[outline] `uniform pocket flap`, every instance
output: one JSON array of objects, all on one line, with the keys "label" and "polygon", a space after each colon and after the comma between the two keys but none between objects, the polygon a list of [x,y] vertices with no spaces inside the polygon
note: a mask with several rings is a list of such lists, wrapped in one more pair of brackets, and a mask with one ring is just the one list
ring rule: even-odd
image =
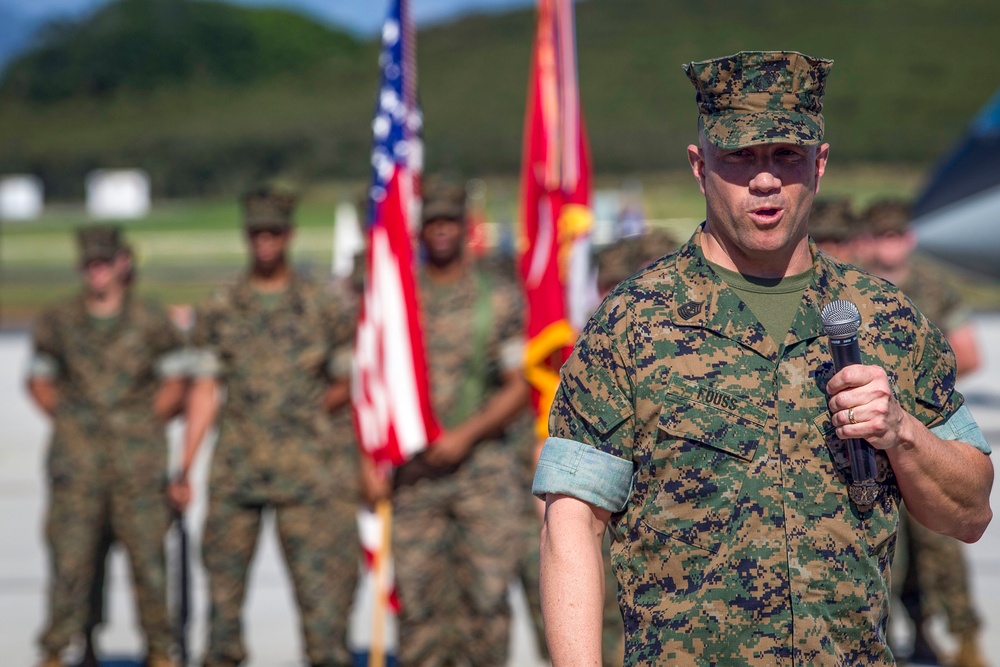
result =
[{"label": "uniform pocket flap", "polygon": [[762,435],[762,427],[747,421],[741,421],[732,415],[696,406],[684,405],[671,400],[664,405],[659,418],[659,428],[674,437],[697,442],[708,447],[723,451],[748,461],[753,460]]},{"label": "uniform pocket flap", "polygon": [[601,435],[605,435],[621,423],[632,416],[633,412],[632,404],[621,392],[611,375],[605,368],[591,365],[585,377],[575,379],[576,386],[562,388],[574,410]]},{"label": "uniform pocket flap", "polygon": [[659,428],[672,436],[701,443],[706,446],[724,451],[749,461],[753,459],[762,436],[766,414],[763,408],[746,399],[704,383],[689,382],[675,375],[668,379],[664,403],[659,418]]}]

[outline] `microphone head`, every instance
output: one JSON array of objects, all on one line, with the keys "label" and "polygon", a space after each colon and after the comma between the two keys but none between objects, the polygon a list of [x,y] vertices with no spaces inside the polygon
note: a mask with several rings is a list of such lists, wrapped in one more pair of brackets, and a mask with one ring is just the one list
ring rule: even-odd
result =
[{"label": "microphone head", "polygon": [[856,334],[861,322],[859,310],[852,302],[844,300],[835,300],[824,307],[821,312],[821,317],[825,333],[830,337],[835,339],[848,338]]}]

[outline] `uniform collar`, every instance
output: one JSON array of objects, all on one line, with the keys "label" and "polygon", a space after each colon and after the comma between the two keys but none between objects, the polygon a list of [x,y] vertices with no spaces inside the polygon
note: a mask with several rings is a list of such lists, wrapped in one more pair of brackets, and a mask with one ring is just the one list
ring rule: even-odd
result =
[{"label": "uniform collar", "polygon": [[[80,330],[84,330],[92,325],[91,318],[87,310],[84,292],[81,290],[75,298],[73,308],[73,314],[76,325]],[[127,288],[124,293],[121,308],[116,317],[115,324],[107,331],[115,331],[130,319],[134,303],[131,289]]]},{"label": "uniform collar", "polygon": [[[233,303],[242,310],[255,310],[261,307],[260,299],[258,299],[250,281],[250,274],[246,273],[238,280],[233,289]],[[305,281],[293,270],[289,272],[289,281],[286,289],[283,294],[278,306],[279,308],[286,304],[291,305],[298,310],[303,300],[302,293]]]},{"label": "uniform collar", "polygon": [[[780,350],[750,309],[715,271],[705,257],[701,248],[703,224],[676,253],[672,287],[674,305],[670,317],[674,326],[702,328],[713,331],[742,345],[773,361],[777,361]],[[820,253],[810,239],[809,247],[813,262],[813,276],[803,294],[800,306],[793,320],[791,337],[785,340],[784,348],[823,335],[820,311],[839,291],[831,258],[824,253]],[[647,274],[645,278],[654,277],[663,280],[670,280],[671,276],[665,272],[659,276]]]}]

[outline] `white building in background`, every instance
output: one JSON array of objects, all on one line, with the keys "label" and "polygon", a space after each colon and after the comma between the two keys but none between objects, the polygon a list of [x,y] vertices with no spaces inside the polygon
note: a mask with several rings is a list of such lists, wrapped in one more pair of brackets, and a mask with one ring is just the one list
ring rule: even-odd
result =
[{"label": "white building in background", "polygon": [[43,210],[44,202],[43,185],[41,179],[33,175],[19,174],[0,176],[0,219],[9,220],[30,220],[38,218]]},{"label": "white building in background", "polygon": [[144,217],[148,214],[151,204],[150,178],[146,172],[138,169],[118,170],[101,170],[91,171],[86,180],[86,205],[89,216],[96,219],[131,219]]},{"label": "white building in background", "polygon": [[335,215],[335,220],[332,262],[332,274],[338,278],[349,278],[353,273],[356,256],[365,249],[365,241],[357,210],[353,204],[345,202],[337,205]]}]

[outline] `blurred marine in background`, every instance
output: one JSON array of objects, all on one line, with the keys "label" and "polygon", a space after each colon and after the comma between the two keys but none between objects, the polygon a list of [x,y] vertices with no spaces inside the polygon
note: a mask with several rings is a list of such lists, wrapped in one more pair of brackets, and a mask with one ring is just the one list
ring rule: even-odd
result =
[{"label": "blurred marine in background", "polygon": [[219,434],[210,471],[208,511],[203,533],[202,557],[209,576],[210,636],[204,661],[205,667],[232,667],[246,660],[241,621],[248,574],[265,510],[273,510],[280,546],[291,574],[309,665],[327,667],[353,664],[346,643],[349,610],[356,581],[360,551],[356,527],[357,483],[356,445],[350,435],[331,421],[330,414],[346,406],[349,396],[346,363],[355,329],[355,305],[347,290],[335,295],[295,272],[288,261],[295,198],[281,187],[263,186],[243,198],[244,228],[252,262],[248,273],[230,287],[219,290],[197,309],[191,340],[193,380],[188,405],[181,478],[170,489],[174,503],[183,508],[192,498],[188,476],[199,445],[218,416]]},{"label": "blurred marine in background", "polygon": [[51,557],[48,624],[41,638],[44,667],[60,666],[60,654],[81,633],[92,633],[93,599],[102,600],[104,558],[111,541],[123,543],[131,566],[140,623],[145,636],[149,667],[170,667],[173,638],[167,613],[164,541],[170,519],[165,493],[169,452],[164,431],[166,421],[179,411],[185,391],[181,336],[158,304],[135,297],[129,288],[132,269],[130,253],[117,226],[93,226],[78,231],[79,264],[83,286],[81,294],[44,312],[36,325],[28,385],[33,400],[52,418],[53,430],[47,466],[51,494],[45,530]]},{"label": "blurred marine in background", "polygon": [[[927,621],[942,611],[947,618],[949,632],[957,639],[958,651],[951,664],[957,667],[985,667],[986,663],[979,649],[978,638],[981,622],[972,601],[964,546],[956,540],[925,528],[904,511],[897,558],[893,570],[893,586],[913,624],[913,645],[910,654],[910,661],[917,664],[940,664],[940,653],[927,634]],[[899,287],[931,322],[941,329],[954,351],[958,376],[969,373],[980,367],[980,356],[970,312],[963,302],[953,279],[944,268],[915,252],[918,239],[910,226],[911,210],[905,201],[888,199],[874,203],[862,214],[872,242],[869,270]]]},{"label": "blurred marine in background", "polygon": [[[516,283],[472,266],[466,254],[467,226],[464,188],[452,183],[430,181],[423,203],[421,239],[427,262],[419,274],[420,302],[433,407],[445,430],[430,448],[396,469],[393,487],[393,547],[400,598],[399,661],[404,667],[471,664],[477,667],[501,667],[507,663],[510,619],[506,593],[523,551],[519,523],[527,497],[519,481],[517,444],[503,429],[526,404],[529,392],[521,373],[523,348],[523,304]],[[369,498],[374,501],[390,492],[369,474]]]}]

